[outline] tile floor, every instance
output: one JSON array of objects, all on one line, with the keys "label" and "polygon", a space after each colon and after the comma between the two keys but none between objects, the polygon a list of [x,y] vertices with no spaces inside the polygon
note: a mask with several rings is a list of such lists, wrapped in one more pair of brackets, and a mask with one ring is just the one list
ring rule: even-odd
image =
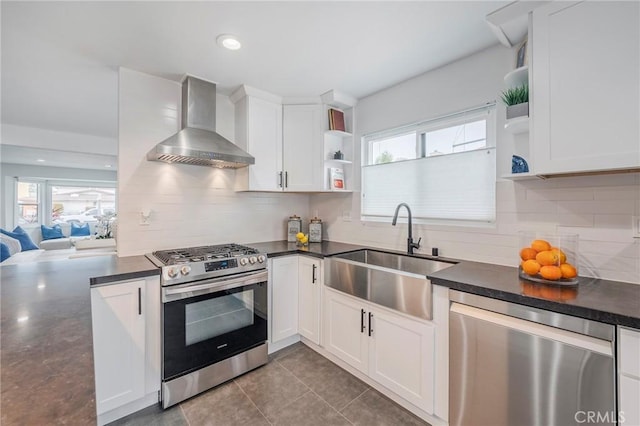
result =
[{"label": "tile floor", "polygon": [[114,422],[110,425],[145,426],[149,425],[168,426],[243,425],[257,426],[262,425],[320,426],[339,425],[429,425],[338,366],[301,343],[297,343],[272,355],[268,364],[164,411],[156,405]]}]

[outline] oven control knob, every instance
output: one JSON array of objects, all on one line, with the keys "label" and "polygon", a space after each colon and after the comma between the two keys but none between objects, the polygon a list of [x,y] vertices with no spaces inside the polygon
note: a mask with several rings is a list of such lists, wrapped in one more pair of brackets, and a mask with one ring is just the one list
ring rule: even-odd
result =
[{"label": "oven control knob", "polygon": [[169,278],[175,278],[178,274],[179,272],[177,267],[172,267],[167,270],[167,274]]},{"label": "oven control knob", "polygon": [[265,262],[266,259],[264,255],[259,255],[257,258],[258,262],[261,263]]},{"label": "oven control knob", "polygon": [[243,266],[247,265],[248,261],[248,258],[244,257],[242,258],[240,258],[239,262],[241,266]]},{"label": "oven control knob", "polygon": [[257,259],[255,256],[251,256],[249,259],[249,261],[251,264],[255,264],[257,260]]},{"label": "oven control knob", "polygon": [[180,271],[182,275],[188,275],[190,273],[191,269],[191,267],[187,265],[181,267]]}]

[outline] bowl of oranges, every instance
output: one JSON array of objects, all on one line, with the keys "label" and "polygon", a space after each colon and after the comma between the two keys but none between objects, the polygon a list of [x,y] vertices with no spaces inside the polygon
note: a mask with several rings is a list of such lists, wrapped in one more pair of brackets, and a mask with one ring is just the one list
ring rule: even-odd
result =
[{"label": "bowl of oranges", "polygon": [[527,232],[521,234],[519,276],[530,281],[563,285],[576,285],[578,281],[577,256],[578,235],[543,235]]}]

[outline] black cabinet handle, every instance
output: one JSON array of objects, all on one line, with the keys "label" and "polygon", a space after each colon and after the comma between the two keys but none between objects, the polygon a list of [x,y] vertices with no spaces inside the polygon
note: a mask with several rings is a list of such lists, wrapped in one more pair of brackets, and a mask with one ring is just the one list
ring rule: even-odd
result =
[{"label": "black cabinet handle", "polygon": [[365,329],[364,320],[365,314],[365,310],[363,309],[361,309],[361,333],[363,333]]},{"label": "black cabinet handle", "polygon": [[287,171],[283,172],[285,173],[285,188],[288,188],[288,173]]},{"label": "black cabinet handle", "polygon": [[373,330],[372,325],[372,321],[373,315],[370,311],[369,313],[368,324],[369,325],[368,336],[370,337],[372,334]]},{"label": "black cabinet handle", "polygon": [[278,186],[282,188],[283,186],[283,173],[282,171],[278,173],[278,175],[279,181]]},{"label": "black cabinet handle", "polygon": [[314,263],[314,265],[312,265],[312,283],[316,283],[316,271],[317,267]]},{"label": "black cabinet handle", "polygon": [[141,287],[139,287],[138,290],[138,309],[139,315],[142,315],[142,300],[141,291]]}]

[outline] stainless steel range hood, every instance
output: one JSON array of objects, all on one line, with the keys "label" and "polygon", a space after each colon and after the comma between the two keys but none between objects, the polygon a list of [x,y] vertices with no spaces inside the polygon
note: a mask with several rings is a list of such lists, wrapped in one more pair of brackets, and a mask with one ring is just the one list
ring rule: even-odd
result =
[{"label": "stainless steel range hood", "polygon": [[216,85],[211,83],[188,75],[183,82],[182,89],[182,130],[156,145],[152,150],[147,153],[147,159],[151,161],[161,161],[171,163],[178,163],[225,168],[236,168],[245,167],[255,163],[254,157],[244,151],[215,131],[216,125]]}]

